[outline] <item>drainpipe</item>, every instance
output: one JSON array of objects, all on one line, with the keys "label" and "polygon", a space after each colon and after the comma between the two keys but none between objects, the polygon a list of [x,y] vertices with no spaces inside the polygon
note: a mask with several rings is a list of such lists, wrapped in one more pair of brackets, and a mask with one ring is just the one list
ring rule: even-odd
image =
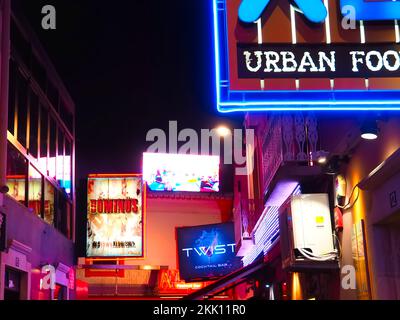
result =
[{"label": "drainpipe", "polygon": [[3,206],[3,196],[4,188],[6,184],[7,149],[8,112],[9,70],[10,46],[10,16],[11,18],[10,0],[0,0],[1,11],[0,22],[0,46],[1,44],[0,53],[0,192],[0,206]]}]

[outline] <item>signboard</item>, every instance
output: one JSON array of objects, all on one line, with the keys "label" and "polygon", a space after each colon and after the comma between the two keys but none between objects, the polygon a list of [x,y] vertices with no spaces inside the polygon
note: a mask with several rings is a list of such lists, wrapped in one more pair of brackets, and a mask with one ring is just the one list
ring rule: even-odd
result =
[{"label": "signboard", "polygon": [[197,290],[201,289],[212,283],[202,282],[195,282],[187,283],[180,278],[180,274],[178,270],[173,270],[167,269],[169,270],[160,270],[159,274],[158,285],[158,289],[160,294],[175,294],[190,293]]},{"label": "signboard", "polygon": [[114,176],[107,176],[95,175],[88,178],[87,248],[87,257],[143,257],[143,240],[144,230],[143,221],[145,212],[143,202],[145,198],[141,175]]},{"label": "signboard", "polygon": [[225,223],[221,224],[217,224],[191,227],[177,228],[179,269],[181,278],[188,282],[207,280],[214,279],[225,275],[233,271],[240,266],[240,259],[236,256],[235,249],[234,228],[233,223]]},{"label": "signboard", "polygon": [[150,190],[155,191],[177,191],[200,192],[219,192],[219,168],[220,160],[219,156],[198,155],[176,154],[150,153],[144,153],[143,160],[143,179],[148,185]]},{"label": "signboard", "polygon": [[286,0],[213,0],[216,81],[217,87],[217,104],[219,112],[252,111],[336,110],[400,110],[400,30],[397,21],[400,17],[400,1],[384,0],[369,1],[365,0],[297,0],[293,2]]},{"label": "signboard", "polygon": [[5,214],[4,214],[0,212],[0,251],[4,251],[6,248],[6,218]]}]

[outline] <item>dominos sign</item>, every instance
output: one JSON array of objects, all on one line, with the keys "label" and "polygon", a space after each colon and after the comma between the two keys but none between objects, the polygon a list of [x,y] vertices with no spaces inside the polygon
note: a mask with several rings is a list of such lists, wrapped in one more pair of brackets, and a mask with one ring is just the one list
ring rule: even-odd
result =
[{"label": "dominos sign", "polygon": [[217,95],[217,104],[219,112],[250,111],[338,110],[400,110],[400,29],[398,19],[400,19],[400,1],[368,0],[213,0]]}]

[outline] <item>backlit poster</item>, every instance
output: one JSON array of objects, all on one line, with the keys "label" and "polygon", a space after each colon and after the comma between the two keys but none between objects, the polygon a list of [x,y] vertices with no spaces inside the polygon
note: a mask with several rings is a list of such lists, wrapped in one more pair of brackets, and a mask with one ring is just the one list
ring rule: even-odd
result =
[{"label": "backlit poster", "polygon": [[87,248],[87,257],[143,257],[143,219],[144,215],[143,202],[144,197],[142,186],[142,177],[138,175],[126,176],[101,176],[98,175],[89,177],[88,181]]}]

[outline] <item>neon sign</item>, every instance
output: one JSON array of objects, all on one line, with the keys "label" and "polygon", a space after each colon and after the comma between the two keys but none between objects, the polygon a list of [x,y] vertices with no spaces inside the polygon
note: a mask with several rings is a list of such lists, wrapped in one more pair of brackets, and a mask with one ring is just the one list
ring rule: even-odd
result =
[{"label": "neon sign", "polygon": [[387,20],[393,20],[400,19],[400,2],[396,0],[382,0],[378,1],[354,0],[341,0],[340,4],[343,11],[345,7],[352,6],[355,11],[355,16],[356,20],[374,21]]},{"label": "neon sign", "polygon": [[[243,0],[239,9],[239,17],[241,21],[249,23],[257,21],[260,17],[263,12],[270,2],[270,0]],[[327,15],[327,11],[322,1],[320,0],[294,0],[294,1],[302,12],[303,12],[307,19],[315,23],[319,23],[324,21]]]},{"label": "neon sign", "polygon": [[[320,0],[296,0],[296,7],[287,0],[280,0],[279,7],[273,8],[268,0],[213,0],[213,14],[215,49],[216,89],[217,108],[220,112],[251,111],[348,110],[400,110],[400,28],[396,19],[400,17],[400,1],[383,1],[341,0],[339,9],[331,2]],[[378,30],[364,21],[354,23],[355,29],[348,30],[342,24],[346,6],[354,7],[356,20],[382,20]]]}]

